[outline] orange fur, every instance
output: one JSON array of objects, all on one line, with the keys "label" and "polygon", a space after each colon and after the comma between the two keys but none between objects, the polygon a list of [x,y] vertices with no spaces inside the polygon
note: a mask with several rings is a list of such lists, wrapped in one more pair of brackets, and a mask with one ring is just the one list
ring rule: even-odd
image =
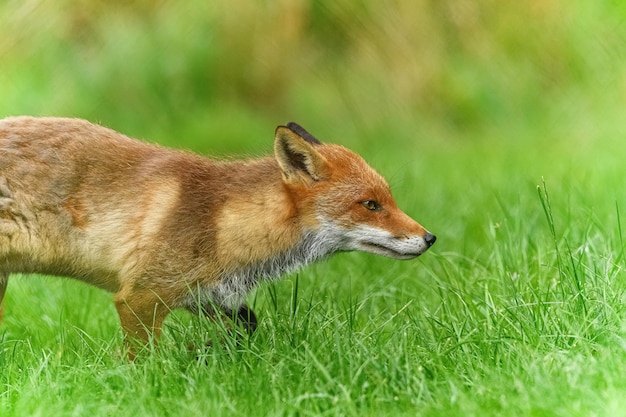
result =
[{"label": "orange fur", "polygon": [[144,340],[159,335],[163,320],[174,307],[206,311],[238,312],[241,319],[256,322],[244,303],[245,296],[260,280],[270,279],[340,250],[362,250],[406,260],[424,252],[436,238],[397,208],[385,180],[357,155],[341,146],[322,144],[296,124],[277,127],[273,157],[228,162],[218,161],[137,141],[103,127],[75,119],[17,117],[0,120],[0,304],[10,272],[35,273],[73,277],[115,293],[115,303],[126,336]]}]

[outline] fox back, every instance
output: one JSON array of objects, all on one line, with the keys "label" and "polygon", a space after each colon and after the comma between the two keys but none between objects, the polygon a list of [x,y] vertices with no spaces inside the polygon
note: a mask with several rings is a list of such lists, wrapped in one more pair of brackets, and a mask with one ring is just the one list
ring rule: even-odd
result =
[{"label": "fox back", "polygon": [[36,273],[72,277],[114,293],[122,327],[129,338],[147,339],[160,333],[162,321],[171,309],[181,308],[208,313],[235,314],[250,331],[254,329],[257,320],[244,303],[246,295],[260,280],[271,279],[339,251],[359,250],[399,259],[411,259],[423,253],[434,243],[435,237],[397,207],[386,182],[359,156],[340,145],[323,144],[294,122],[275,129],[274,156],[247,160],[217,161],[135,140],[108,129],[78,119],[17,117],[0,120],[0,304],[11,273]]}]

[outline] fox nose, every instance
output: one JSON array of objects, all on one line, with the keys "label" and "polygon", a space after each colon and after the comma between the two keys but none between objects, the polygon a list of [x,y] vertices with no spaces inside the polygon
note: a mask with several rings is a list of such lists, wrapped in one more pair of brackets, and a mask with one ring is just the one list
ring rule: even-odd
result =
[{"label": "fox nose", "polygon": [[426,233],[424,237],[424,239],[429,248],[431,246],[435,243],[436,240],[436,236],[434,234],[430,233]]}]

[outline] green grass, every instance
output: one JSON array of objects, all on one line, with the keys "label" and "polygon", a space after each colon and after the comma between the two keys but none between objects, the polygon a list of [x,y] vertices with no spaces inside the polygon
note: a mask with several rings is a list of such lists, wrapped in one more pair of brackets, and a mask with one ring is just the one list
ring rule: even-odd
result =
[{"label": "green grass", "polygon": [[[220,327],[179,312],[168,319],[168,330],[159,349],[132,365],[123,358],[121,334],[109,295],[79,283],[51,278],[14,276],[8,289],[0,349],[1,415],[385,415],[620,415],[626,367],[623,297],[625,287],[622,231],[623,203],[617,189],[587,192],[585,181],[609,184],[618,180],[614,171],[598,168],[591,179],[569,167],[557,169],[544,184],[538,169],[535,177],[492,176],[492,169],[506,173],[504,155],[495,150],[488,160],[480,148],[441,156],[434,149],[421,156],[424,165],[409,173],[395,167],[394,159],[412,157],[405,152],[372,157],[396,182],[395,191],[401,204],[440,236],[436,246],[417,261],[399,262],[362,254],[343,254],[274,284],[261,287],[250,299],[261,320],[258,332],[238,345],[231,339],[193,356],[185,346],[220,335]],[[448,170],[448,165],[464,167],[462,172]],[[486,168],[470,167],[479,158]],[[519,156],[518,163],[525,165],[530,157]],[[533,155],[535,167],[543,162]],[[514,160],[505,163],[514,171]]]},{"label": "green grass", "polygon": [[[218,325],[179,311],[171,315],[160,347],[131,364],[125,359],[121,334],[111,295],[72,280],[35,276],[12,276],[5,300],[5,316],[0,328],[0,416],[247,416],[460,416],[626,416],[626,338],[624,230],[626,223],[624,182],[625,128],[622,115],[624,88],[624,8],[616,2],[541,2],[542,6],[442,1],[415,6],[413,1],[397,1],[393,7],[376,1],[303,2],[307,7],[272,7],[261,2],[191,2],[192,6],[174,2],[99,3],[66,0],[62,5],[8,2],[0,6],[0,114],[48,114],[86,117],[137,137],[214,155],[270,153],[274,126],[295,119],[323,140],[342,143],[360,153],[390,180],[398,205],[438,236],[437,244],[419,260],[402,262],[358,253],[343,254],[258,289],[249,299],[261,321],[257,332],[237,343]],[[224,342],[190,354],[185,346],[212,339]]]}]

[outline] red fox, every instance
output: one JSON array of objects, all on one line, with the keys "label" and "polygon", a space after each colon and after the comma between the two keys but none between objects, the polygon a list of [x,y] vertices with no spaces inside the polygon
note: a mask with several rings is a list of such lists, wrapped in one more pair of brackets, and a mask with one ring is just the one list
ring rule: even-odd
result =
[{"label": "red fox", "polygon": [[114,293],[114,302],[127,340],[158,338],[164,318],[172,309],[185,308],[197,313],[237,315],[249,332],[256,327],[256,316],[244,303],[247,293],[261,281],[269,280],[337,252],[359,250],[398,259],[413,259],[426,251],[437,239],[397,207],[385,180],[358,155],[339,145],[323,144],[295,122],[275,129],[274,156],[248,160],[217,161],[135,140],[106,128],[79,119],[15,117],[0,120],[0,304],[4,295],[10,273],[36,273],[72,277]]}]

